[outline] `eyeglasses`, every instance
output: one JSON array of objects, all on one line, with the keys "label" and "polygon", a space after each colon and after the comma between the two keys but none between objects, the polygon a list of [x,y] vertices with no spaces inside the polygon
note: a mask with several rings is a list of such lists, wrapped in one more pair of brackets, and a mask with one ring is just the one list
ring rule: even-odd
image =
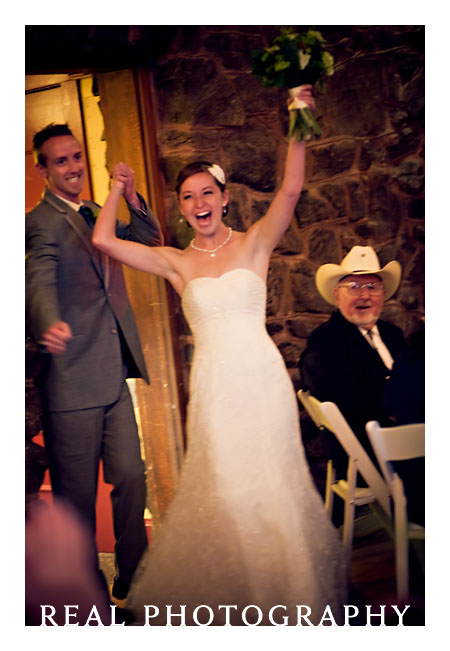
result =
[{"label": "eyeglasses", "polygon": [[382,294],[384,290],[384,286],[381,282],[373,281],[363,283],[363,282],[354,281],[347,283],[343,283],[337,286],[338,288],[343,287],[347,288],[350,295],[357,296],[361,294],[366,287],[370,295],[374,296],[378,296]]}]

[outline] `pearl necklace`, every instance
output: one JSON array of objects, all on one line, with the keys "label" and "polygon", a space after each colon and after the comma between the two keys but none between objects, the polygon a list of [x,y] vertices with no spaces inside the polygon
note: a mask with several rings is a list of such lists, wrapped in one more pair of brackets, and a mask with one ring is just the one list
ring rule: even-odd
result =
[{"label": "pearl necklace", "polygon": [[214,249],[203,249],[198,247],[194,245],[195,236],[192,241],[191,239],[190,245],[192,248],[200,252],[204,252],[210,254],[211,258],[215,257],[217,251],[227,244],[231,237],[232,233],[232,229],[230,226],[228,229],[228,235],[224,241],[218,246]]}]

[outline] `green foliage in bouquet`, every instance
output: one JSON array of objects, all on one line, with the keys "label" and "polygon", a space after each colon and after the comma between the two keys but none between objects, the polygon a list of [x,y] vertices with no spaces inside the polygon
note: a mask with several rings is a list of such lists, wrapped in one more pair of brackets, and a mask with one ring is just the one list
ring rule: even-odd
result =
[{"label": "green foliage in bouquet", "polygon": [[[253,66],[253,74],[259,78],[266,87],[276,86],[289,89],[306,84],[314,85],[318,82],[322,85],[324,75],[333,75],[334,67],[334,61],[332,55],[325,50],[325,40],[317,30],[309,30],[304,33],[295,32],[293,28],[281,30],[280,35],[275,38],[271,46],[267,47],[262,51],[256,51],[252,52]],[[291,109],[290,118],[289,136],[301,140],[307,140],[321,135],[321,131],[309,108]]]}]

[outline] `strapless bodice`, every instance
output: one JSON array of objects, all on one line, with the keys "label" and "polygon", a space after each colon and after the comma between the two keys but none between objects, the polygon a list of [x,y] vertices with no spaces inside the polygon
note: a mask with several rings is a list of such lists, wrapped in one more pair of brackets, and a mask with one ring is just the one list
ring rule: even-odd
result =
[{"label": "strapless bodice", "polygon": [[243,320],[250,318],[258,320],[263,324],[265,320],[266,284],[254,271],[246,268],[235,268],[217,277],[198,277],[188,282],[183,293],[182,300],[184,313],[194,334],[198,328],[206,327],[209,321],[213,327],[218,321]]},{"label": "strapless bodice", "polygon": [[261,348],[268,346],[278,352],[267,332],[265,325],[266,299],[266,283],[253,271],[246,268],[236,268],[216,277],[199,277],[192,280],[187,284],[182,297],[182,307],[194,338],[196,362],[203,358],[211,364],[218,359],[230,361],[234,359],[236,363],[253,357],[259,365],[261,357]]}]

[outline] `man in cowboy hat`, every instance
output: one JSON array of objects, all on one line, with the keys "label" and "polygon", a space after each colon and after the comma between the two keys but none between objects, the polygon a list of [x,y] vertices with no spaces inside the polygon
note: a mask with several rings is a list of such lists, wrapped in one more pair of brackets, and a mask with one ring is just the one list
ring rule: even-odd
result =
[{"label": "man in cowboy hat", "polygon": [[[324,264],[316,272],[316,286],[321,296],[332,305],[337,307],[329,319],[312,332],[299,362],[302,389],[307,390],[320,401],[331,401],[337,405],[369,455],[374,458],[365,428],[366,423],[371,419],[387,424],[386,415],[383,410],[383,397],[386,383],[395,358],[405,345],[403,334],[397,326],[379,319],[384,302],[394,294],[400,284],[401,266],[397,261],[391,261],[382,269],[374,249],[369,246],[354,246],[340,264]],[[336,454],[337,471],[344,470],[344,456]]]}]

